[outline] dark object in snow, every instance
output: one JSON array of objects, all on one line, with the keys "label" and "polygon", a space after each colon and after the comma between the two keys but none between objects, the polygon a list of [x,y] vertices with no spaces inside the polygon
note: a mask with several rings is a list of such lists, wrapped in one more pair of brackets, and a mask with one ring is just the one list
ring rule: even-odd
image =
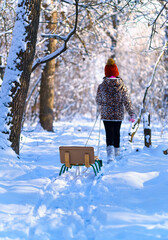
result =
[{"label": "dark object in snow", "polygon": [[5,67],[3,63],[3,56],[0,55],[0,79],[3,80],[4,73],[5,71]]},{"label": "dark object in snow", "polygon": [[93,147],[89,147],[71,146],[61,146],[59,147],[60,155],[60,160],[63,164],[60,171],[59,176],[73,166],[84,166],[87,168],[92,167],[94,171],[95,175],[97,175],[101,169],[102,165],[102,160],[99,160],[98,157],[94,156],[94,149]]},{"label": "dark object in snow", "polygon": [[143,117],[144,134],[144,143],[146,147],[150,147],[152,143],[151,142],[151,134],[150,119],[150,115],[148,112],[144,114]]},{"label": "dark object in snow", "polygon": [[166,150],[165,150],[162,152],[166,155],[168,155],[168,149]]}]

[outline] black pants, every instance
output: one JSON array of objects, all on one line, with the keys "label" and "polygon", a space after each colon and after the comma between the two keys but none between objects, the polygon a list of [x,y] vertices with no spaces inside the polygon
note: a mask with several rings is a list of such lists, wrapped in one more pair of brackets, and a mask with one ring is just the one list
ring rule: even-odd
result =
[{"label": "black pants", "polygon": [[116,148],[120,147],[120,130],[122,121],[103,121],[105,129],[106,135],[106,144],[107,146],[112,145]]}]

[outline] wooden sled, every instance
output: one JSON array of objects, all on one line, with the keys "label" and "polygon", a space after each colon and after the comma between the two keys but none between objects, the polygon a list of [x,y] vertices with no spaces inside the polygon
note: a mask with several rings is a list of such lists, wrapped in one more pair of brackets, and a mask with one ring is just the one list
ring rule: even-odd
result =
[{"label": "wooden sled", "polygon": [[92,167],[95,174],[96,175],[101,170],[102,164],[102,160],[99,160],[98,157],[94,156],[94,149],[93,147],[89,147],[71,146],[60,146],[59,148],[60,156],[60,160],[63,165],[62,166],[60,171],[59,176],[66,171],[67,171],[74,166],[84,166],[87,168]]}]

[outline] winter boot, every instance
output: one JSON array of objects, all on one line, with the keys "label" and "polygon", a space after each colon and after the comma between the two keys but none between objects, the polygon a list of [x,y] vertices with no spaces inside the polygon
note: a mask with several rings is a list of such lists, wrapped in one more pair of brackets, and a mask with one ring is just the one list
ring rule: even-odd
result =
[{"label": "winter boot", "polygon": [[107,163],[109,163],[114,160],[114,147],[111,145],[109,145],[109,147],[108,145],[106,149],[107,153]]},{"label": "winter boot", "polygon": [[115,159],[118,160],[120,159],[120,148],[114,148],[115,155]]},{"label": "winter boot", "polygon": [[119,156],[120,154],[120,148],[118,147],[119,148],[115,148],[115,156]]}]

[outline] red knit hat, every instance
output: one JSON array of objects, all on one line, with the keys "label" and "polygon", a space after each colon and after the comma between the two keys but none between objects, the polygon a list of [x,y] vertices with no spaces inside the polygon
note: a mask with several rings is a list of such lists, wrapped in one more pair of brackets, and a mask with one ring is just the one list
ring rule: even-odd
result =
[{"label": "red knit hat", "polygon": [[116,63],[115,65],[115,61],[111,58],[109,58],[106,65],[104,71],[105,69],[105,76],[108,77],[114,76],[115,77],[119,76],[119,72]]}]

